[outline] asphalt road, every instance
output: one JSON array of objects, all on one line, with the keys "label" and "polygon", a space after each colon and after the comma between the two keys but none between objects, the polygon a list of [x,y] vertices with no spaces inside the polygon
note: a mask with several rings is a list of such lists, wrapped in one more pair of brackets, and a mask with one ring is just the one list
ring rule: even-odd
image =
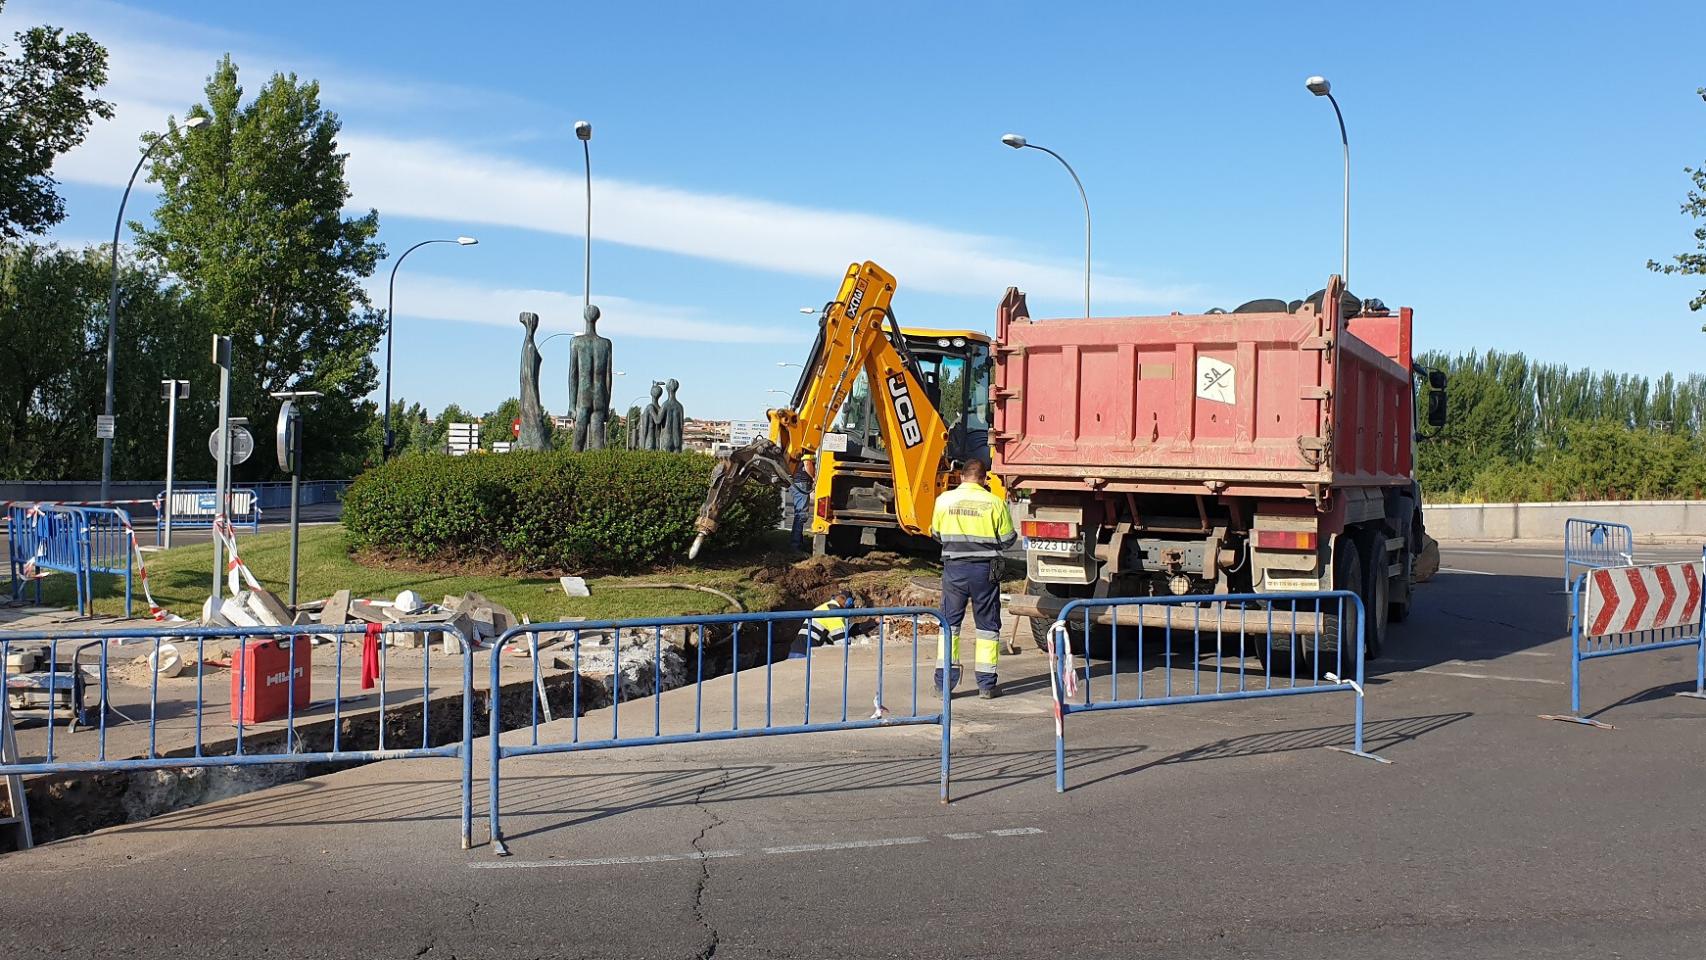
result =
[{"label": "asphalt road", "polygon": [[[1706,939],[1706,907],[1699,896],[1706,703],[1670,695],[1692,686],[1693,650],[1645,654],[1589,664],[1584,699],[1614,730],[1537,719],[1567,709],[1569,668],[1555,546],[1446,548],[1446,571],[1424,589],[1368,676],[1368,742],[1391,766],[1322,749],[1348,740],[1351,697],[1325,696],[1074,716],[1068,720],[1070,790],[1056,795],[1041,656],[1030,650],[1003,665],[1013,696],[955,701],[955,802],[936,802],[936,730],[922,727],[531,758],[506,767],[505,826],[513,857],[456,848],[456,767],[437,761],[379,763],[0,858],[0,955],[91,957],[826,957],[1697,958]],[[1642,548],[1643,558],[1699,556],[1688,548]]]}]

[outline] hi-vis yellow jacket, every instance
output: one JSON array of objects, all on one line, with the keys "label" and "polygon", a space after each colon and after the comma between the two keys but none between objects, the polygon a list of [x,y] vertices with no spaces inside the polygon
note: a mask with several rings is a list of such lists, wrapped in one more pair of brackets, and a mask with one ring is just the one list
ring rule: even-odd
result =
[{"label": "hi-vis yellow jacket", "polygon": [[943,543],[943,560],[982,560],[999,558],[1003,549],[1010,547],[1018,540],[1006,501],[979,484],[962,482],[958,487],[941,495],[936,501],[932,523],[933,537]]}]

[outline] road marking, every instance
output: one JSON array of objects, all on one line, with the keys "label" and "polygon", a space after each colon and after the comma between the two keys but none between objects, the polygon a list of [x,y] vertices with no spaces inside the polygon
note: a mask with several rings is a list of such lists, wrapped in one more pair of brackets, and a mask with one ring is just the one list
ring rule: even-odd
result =
[{"label": "road marking", "polygon": [[[812,843],[766,847],[751,851],[736,849],[643,855],[574,859],[478,861],[467,864],[471,869],[528,869],[638,865],[687,861],[701,861],[757,855],[784,855],[924,844],[931,842],[929,837],[912,836],[864,840]],[[986,832],[957,832],[942,835],[944,839],[958,841],[1040,835],[1047,831],[1036,827],[997,828]]]},{"label": "road marking", "polygon": [[1449,671],[1430,668],[1415,671],[1415,673],[1462,678],[1499,681],[1536,683],[1550,685],[1563,685],[1563,681],[1548,679],[1484,674],[1461,671]]},{"label": "road marking", "polygon": [[1437,572],[1442,573],[1453,573],[1484,576],[1502,576],[1502,574],[1491,572],[1459,568],[1443,567]]},{"label": "road marking", "polygon": [[903,837],[872,840],[804,844],[763,848],[758,852],[772,855],[870,848],[903,845],[923,844],[929,842],[927,837]]},{"label": "road marking", "polygon": [[468,866],[479,869],[502,868],[530,869],[552,867],[603,866],[641,864],[691,860],[695,861],[744,856],[744,850],[715,850],[677,854],[666,854],[569,860],[473,862]]}]

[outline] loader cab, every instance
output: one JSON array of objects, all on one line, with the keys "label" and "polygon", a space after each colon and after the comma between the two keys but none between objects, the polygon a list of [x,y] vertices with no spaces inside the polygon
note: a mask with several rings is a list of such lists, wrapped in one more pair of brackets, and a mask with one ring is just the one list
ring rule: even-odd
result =
[{"label": "loader cab", "polygon": [[[990,384],[993,368],[990,337],[974,331],[902,328],[905,345],[917,363],[925,391],[949,432],[947,456],[953,461],[975,457],[990,463],[989,432],[991,420]],[[835,422],[834,431],[848,437],[848,451],[886,459],[877,422],[873,414],[871,392],[866,374],[861,371]]]}]

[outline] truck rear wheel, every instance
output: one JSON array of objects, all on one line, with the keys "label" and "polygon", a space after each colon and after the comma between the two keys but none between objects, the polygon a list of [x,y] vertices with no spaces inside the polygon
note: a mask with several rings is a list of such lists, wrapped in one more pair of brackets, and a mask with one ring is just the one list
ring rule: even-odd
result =
[{"label": "truck rear wheel", "polygon": [[1389,621],[1391,591],[1384,535],[1380,529],[1363,532],[1358,538],[1365,574],[1364,587],[1360,592],[1368,619],[1365,631],[1365,644],[1367,659],[1371,660],[1380,657]]},{"label": "truck rear wheel", "polygon": [[[1311,676],[1320,677],[1331,671],[1343,678],[1355,679],[1357,620],[1355,605],[1343,604],[1344,615],[1326,614],[1322,617],[1322,635],[1314,642],[1299,637],[1299,644],[1306,644],[1298,653],[1302,663],[1310,665],[1309,670],[1299,670],[1300,676],[1306,672]],[[1355,537],[1347,534],[1339,536],[1334,546],[1333,573],[1334,588],[1353,592],[1367,603],[1367,585],[1364,578],[1363,552]],[[1346,654],[1342,658],[1336,648],[1341,640],[1346,646]]]},{"label": "truck rear wheel", "polygon": [[[1049,633],[1055,623],[1055,619],[1030,618],[1030,626],[1034,642],[1038,649],[1047,652]],[[1064,600],[1072,598],[1071,588],[1027,582],[1027,594],[1032,596],[1047,597]],[[1083,655],[1086,649],[1085,632],[1080,624],[1067,624],[1067,637],[1074,654]]]}]

